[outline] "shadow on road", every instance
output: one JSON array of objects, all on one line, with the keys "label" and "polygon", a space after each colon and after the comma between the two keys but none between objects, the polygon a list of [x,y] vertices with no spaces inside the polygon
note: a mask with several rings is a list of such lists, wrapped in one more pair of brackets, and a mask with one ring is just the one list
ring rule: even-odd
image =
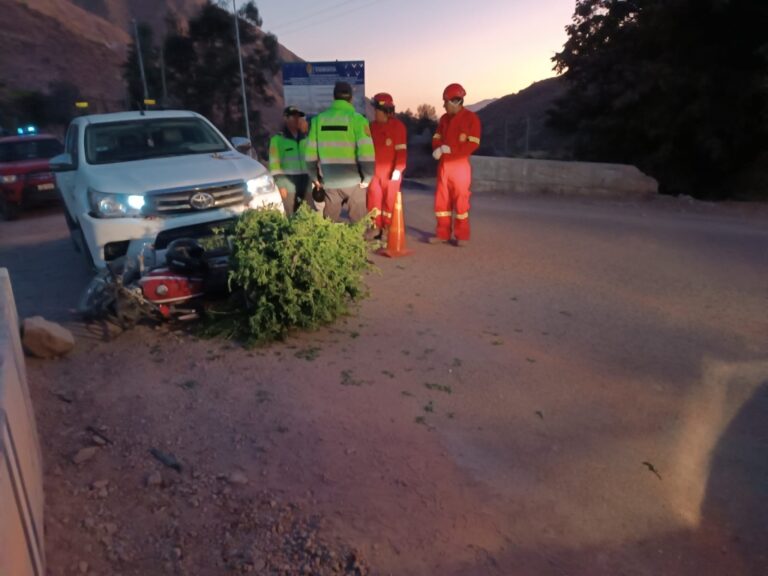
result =
[{"label": "shadow on road", "polygon": [[[570,548],[560,543],[550,547],[518,548],[499,554],[476,547],[474,562],[453,567],[448,574],[515,574],[521,576],[558,576],[566,574],[573,576],[650,576],[664,574],[679,576],[763,576],[768,574],[768,445],[768,381],[767,378],[738,412],[718,441],[711,454],[711,466],[698,525],[619,545],[593,546]],[[648,507],[662,506],[663,502],[649,501]]]}]

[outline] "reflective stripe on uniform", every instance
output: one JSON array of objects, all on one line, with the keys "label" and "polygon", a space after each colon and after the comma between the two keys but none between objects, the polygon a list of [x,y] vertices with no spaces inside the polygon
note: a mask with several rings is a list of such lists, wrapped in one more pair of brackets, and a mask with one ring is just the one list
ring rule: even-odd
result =
[{"label": "reflective stripe on uniform", "polygon": [[436,133],[433,135],[433,139],[441,139],[442,137],[440,133]]},{"label": "reflective stripe on uniform", "polygon": [[385,217],[390,218],[392,217],[392,213],[391,212],[383,211],[380,213]]},{"label": "reflective stripe on uniform", "polygon": [[468,136],[468,141],[475,143],[479,145],[480,143],[480,138],[472,136]]},{"label": "reflective stripe on uniform", "polygon": [[451,217],[452,213],[451,211],[436,211],[435,213],[436,217],[440,218],[441,217]]},{"label": "reflective stripe on uniform", "polygon": [[[341,164],[350,165],[354,165],[358,163],[358,160],[355,158],[345,158],[341,157],[337,158],[333,158],[323,157],[321,161],[323,165]],[[363,160],[361,157],[361,161]]]},{"label": "reflective stripe on uniform", "polygon": [[465,220],[469,218],[469,214],[468,212],[460,214],[458,212],[455,217],[458,220]]},{"label": "reflective stripe on uniform", "polygon": [[322,143],[322,147],[337,148],[347,148],[354,149],[356,146],[354,142],[344,141],[328,141],[324,140]]},{"label": "reflective stripe on uniform", "polygon": [[394,149],[397,150],[406,150],[407,148],[407,144],[397,144],[399,145],[395,145]]},{"label": "reflective stripe on uniform", "polygon": [[382,214],[382,212],[379,208],[375,207],[370,211],[371,216],[375,218]]},{"label": "reflective stripe on uniform", "polygon": [[349,115],[341,114],[334,115],[330,112],[326,110],[322,118],[323,124],[331,124],[335,123],[342,124],[349,124],[350,117]]}]

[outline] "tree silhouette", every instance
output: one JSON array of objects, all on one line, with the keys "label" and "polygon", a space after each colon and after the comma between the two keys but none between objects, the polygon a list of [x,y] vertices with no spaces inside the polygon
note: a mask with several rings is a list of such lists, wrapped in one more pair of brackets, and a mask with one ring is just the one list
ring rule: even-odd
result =
[{"label": "tree silhouette", "polygon": [[[226,2],[213,3],[209,0],[184,28],[170,16],[166,21],[167,34],[163,43],[169,106],[193,110],[209,118],[228,135],[243,134],[243,124],[240,85],[240,73],[232,13],[225,9]],[[251,1],[239,7],[237,19],[242,49],[246,91],[249,102],[249,119],[258,133],[262,116],[255,109],[254,100],[267,104],[274,102],[274,97],[269,90],[270,81],[279,69],[278,41],[274,35],[263,33],[258,27],[262,22],[256,3]],[[150,96],[160,98],[160,67],[159,50],[152,45],[152,31],[141,25],[139,31]],[[131,45],[124,75],[133,102],[142,91],[135,46]]]},{"label": "tree silhouette", "polygon": [[556,71],[563,73],[568,89],[552,112],[552,125],[574,136],[576,156],[580,159],[632,163],[659,179],[663,191],[712,197],[727,195],[726,182],[755,159],[765,147],[768,125],[768,1],[751,0],[578,0],[564,49],[553,57]]}]

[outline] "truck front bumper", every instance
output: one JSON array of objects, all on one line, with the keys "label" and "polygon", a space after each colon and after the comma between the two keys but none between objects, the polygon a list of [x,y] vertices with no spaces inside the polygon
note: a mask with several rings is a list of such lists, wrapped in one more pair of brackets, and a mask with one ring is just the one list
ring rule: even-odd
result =
[{"label": "truck front bumper", "polygon": [[96,218],[89,214],[81,216],[80,224],[86,245],[96,269],[105,268],[108,262],[121,257],[136,258],[147,248],[151,246],[162,256],[162,252],[173,239],[184,237],[199,238],[213,234],[213,228],[219,227],[236,218],[247,209],[267,208],[284,211],[279,191],[257,196],[248,205],[160,217],[136,218]]}]

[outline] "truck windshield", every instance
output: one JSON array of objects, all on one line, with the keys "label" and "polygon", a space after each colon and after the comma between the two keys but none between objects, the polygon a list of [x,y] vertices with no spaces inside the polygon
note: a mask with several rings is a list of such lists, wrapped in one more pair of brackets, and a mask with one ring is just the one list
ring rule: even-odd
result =
[{"label": "truck windshield", "polygon": [[184,118],[164,118],[146,119],[89,125],[85,131],[85,147],[86,157],[89,164],[106,164],[173,156],[222,152],[230,149],[224,140],[205,122],[198,118],[182,117]]},{"label": "truck windshield", "polygon": [[61,153],[63,148],[60,142],[52,137],[48,139],[39,139],[0,143],[0,162],[21,162],[30,160],[49,159]]}]

